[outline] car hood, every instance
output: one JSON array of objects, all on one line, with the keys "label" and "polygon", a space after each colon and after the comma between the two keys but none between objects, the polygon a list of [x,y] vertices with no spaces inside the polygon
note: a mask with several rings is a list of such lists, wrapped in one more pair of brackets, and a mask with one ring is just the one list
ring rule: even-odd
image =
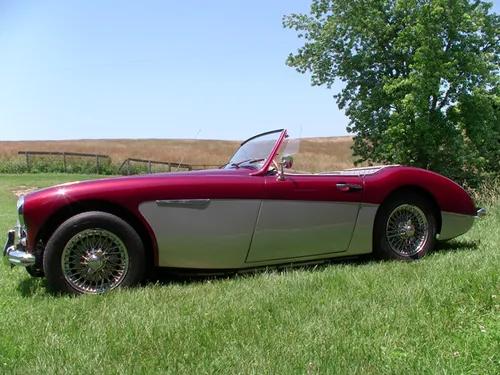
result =
[{"label": "car hood", "polygon": [[101,189],[106,190],[121,190],[132,189],[138,187],[156,186],[159,184],[166,184],[170,183],[175,184],[193,183],[195,181],[201,183],[207,178],[241,177],[248,176],[250,171],[242,168],[243,169],[220,169],[180,172],[174,172],[127,176],[101,178],[97,179],[81,181],[74,181],[56,185],[31,192],[25,196],[29,199],[45,197],[55,194],[60,194],[61,191],[68,193],[82,189],[89,190]]}]

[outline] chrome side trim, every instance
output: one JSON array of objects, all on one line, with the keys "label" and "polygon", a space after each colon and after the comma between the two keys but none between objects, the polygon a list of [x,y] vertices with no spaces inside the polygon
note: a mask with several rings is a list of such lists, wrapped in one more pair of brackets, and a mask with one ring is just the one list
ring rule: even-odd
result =
[{"label": "chrome side trim", "polygon": [[380,170],[391,167],[398,167],[402,165],[396,164],[394,165],[380,165],[376,166],[364,167],[351,168],[343,170],[337,171],[330,171],[320,172],[316,174],[323,175],[350,175],[361,176],[370,175],[380,171]]},{"label": "chrome side trim", "polygon": [[337,183],[336,186],[339,190],[346,192],[355,191],[359,191],[363,190],[363,185],[359,184],[340,183]]},{"label": "chrome side trim", "polygon": [[24,196],[20,196],[17,202],[17,211],[18,215],[19,227],[24,226],[24,200],[25,200]]},{"label": "chrome side trim", "polygon": [[371,253],[373,249],[373,231],[375,218],[379,207],[379,205],[373,204],[362,203],[358,216],[352,239],[347,252],[346,255],[357,255]]},{"label": "chrome side trim", "polygon": [[187,199],[183,200],[156,200],[156,204],[160,207],[173,207],[171,206],[179,207],[194,208],[203,209],[207,208],[210,203],[210,199]]},{"label": "chrome side trim", "polygon": [[441,214],[442,216],[442,225],[441,232],[439,235],[439,240],[446,240],[454,238],[459,236],[467,232],[472,226],[474,222],[475,218],[474,216],[461,214],[452,213],[443,211]]}]

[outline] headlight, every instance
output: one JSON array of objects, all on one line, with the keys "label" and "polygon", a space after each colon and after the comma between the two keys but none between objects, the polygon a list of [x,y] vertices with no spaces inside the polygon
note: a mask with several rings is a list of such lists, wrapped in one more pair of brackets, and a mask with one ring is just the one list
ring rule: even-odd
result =
[{"label": "headlight", "polygon": [[24,196],[22,196],[18,199],[17,204],[18,221],[20,226],[24,226]]}]

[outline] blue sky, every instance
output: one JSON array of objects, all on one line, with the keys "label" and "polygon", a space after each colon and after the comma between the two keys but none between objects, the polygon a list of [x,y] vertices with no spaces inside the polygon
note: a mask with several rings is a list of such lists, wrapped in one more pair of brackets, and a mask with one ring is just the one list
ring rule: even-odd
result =
[{"label": "blue sky", "polygon": [[[285,58],[302,44],[294,32],[281,28],[282,14],[306,12],[312,0],[263,0],[241,1],[234,0],[190,1],[158,0],[131,1],[121,0],[0,0],[0,140],[92,139],[107,138],[195,138],[210,139],[243,139],[259,132],[286,126],[296,136],[302,130],[302,137],[346,135],[347,117],[336,107],[332,90],[311,86],[309,77],[298,73],[285,65]],[[500,13],[500,6],[496,0],[494,10]]]}]

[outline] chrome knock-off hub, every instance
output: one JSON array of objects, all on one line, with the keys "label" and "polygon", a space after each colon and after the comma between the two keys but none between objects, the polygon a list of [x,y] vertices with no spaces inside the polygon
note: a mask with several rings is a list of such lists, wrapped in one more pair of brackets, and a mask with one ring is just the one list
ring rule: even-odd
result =
[{"label": "chrome knock-off hub", "polygon": [[106,262],[105,260],[104,253],[100,249],[96,251],[92,250],[90,255],[86,258],[84,258],[86,262],[87,267],[91,270],[95,272],[96,272],[104,268]]}]

